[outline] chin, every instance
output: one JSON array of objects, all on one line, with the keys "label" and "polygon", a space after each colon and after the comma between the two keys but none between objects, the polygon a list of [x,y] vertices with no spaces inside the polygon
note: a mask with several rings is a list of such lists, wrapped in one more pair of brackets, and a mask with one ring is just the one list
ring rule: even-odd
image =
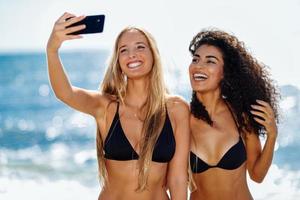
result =
[{"label": "chin", "polygon": [[192,84],[192,89],[193,91],[200,92],[207,91],[207,88],[202,86],[196,85],[197,86],[193,85]]},{"label": "chin", "polygon": [[212,92],[220,89],[220,86],[217,84],[193,84],[192,82],[191,86],[193,90],[194,91],[204,93],[208,92]]},{"label": "chin", "polygon": [[208,88],[204,87],[206,88],[202,87],[200,88],[198,87],[193,87],[193,91],[197,92],[198,93],[203,93],[201,94],[206,93],[215,92],[219,90],[221,89],[219,87],[215,88],[216,87],[212,88]]},{"label": "chin", "polygon": [[198,89],[194,90],[194,89],[192,90],[198,93],[205,93],[209,91],[209,90]]},{"label": "chin", "polygon": [[126,76],[130,79],[134,80],[135,78],[135,80],[137,79],[146,78],[144,77],[149,77],[149,74],[144,73],[146,74],[142,74],[138,73],[140,74],[129,74]]},{"label": "chin", "polygon": [[205,93],[208,92],[216,90],[214,89],[216,88],[212,88],[201,86],[192,86],[193,91],[201,93]]},{"label": "chin", "polygon": [[125,73],[128,78],[132,78],[132,79],[145,77],[150,75],[151,71],[152,70],[138,69],[137,70],[129,71],[126,72],[128,73]]}]

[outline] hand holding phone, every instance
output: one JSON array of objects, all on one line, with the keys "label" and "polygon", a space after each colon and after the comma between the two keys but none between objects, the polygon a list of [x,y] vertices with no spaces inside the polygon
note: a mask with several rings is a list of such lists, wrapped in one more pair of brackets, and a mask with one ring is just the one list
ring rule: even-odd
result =
[{"label": "hand holding phone", "polygon": [[[95,33],[99,33],[103,32],[105,17],[105,15],[90,15],[92,16],[87,16],[82,20],[80,21],[70,25],[65,28],[67,28],[76,26],[84,24],[86,27],[86,28],[79,31],[74,32],[67,34],[70,35],[87,34]],[[66,19],[66,21],[72,18],[73,17],[70,17]]]}]

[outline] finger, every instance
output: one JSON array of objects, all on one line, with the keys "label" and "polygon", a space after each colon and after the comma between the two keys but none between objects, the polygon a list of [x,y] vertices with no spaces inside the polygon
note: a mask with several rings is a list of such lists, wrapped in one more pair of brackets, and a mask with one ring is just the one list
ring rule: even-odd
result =
[{"label": "finger", "polygon": [[79,39],[84,38],[80,35],[68,35],[67,38],[68,40]]},{"label": "finger", "polygon": [[65,21],[65,19],[70,17],[74,17],[76,16],[70,13],[66,12],[56,21],[60,23],[61,23]]},{"label": "finger", "polygon": [[263,106],[267,109],[269,113],[273,113],[273,110],[269,103],[261,100],[256,100],[257,103]]},{"label": "finger", "polygon": [[66,12],[64,14],[59,17],[57,21],[62,21],[66,15],[70,14]]},{"label": "finger", "polygon": [[267,115],[266,114],[258,111],[252,110],[250,111],[253,115],[258,116],[264,119],[265,121],[267,117]]},{"label": "finger", "polygon": [[266,106],[268,105],[268,103],[262,100],[257,99],[256,102],[259,104]]},{"label": "finger", "polygon": [[86,17],[84,16],[80,16],[78,17],[74,17],[64,22],[63,25],[66,27],[78,22],[84,19]]},{"label": "finger", "polygon": [[255,117],[254,116],[254,120],[260,124],[264,126],[265,126],[265,121],[259,118]]},{"label": "finger", "polygon": [[256,110],[263,112],[269,116],[272,117],[274,116],[272,108],[270,111],[267,107],[266,107],[262,105],[252,105],[250,106]]},{"label": "finger", "polygon": [[259,111],[266,113],[267,111],[267,110],[264,106],[258,105],[251,105],[252,108]]},{"label": "finger", "polygon": [[85,29],[86,26],[84,25],[80,25],[76,26],[65,29],[64,33],[67,34],[68,34],[81,30]]}]

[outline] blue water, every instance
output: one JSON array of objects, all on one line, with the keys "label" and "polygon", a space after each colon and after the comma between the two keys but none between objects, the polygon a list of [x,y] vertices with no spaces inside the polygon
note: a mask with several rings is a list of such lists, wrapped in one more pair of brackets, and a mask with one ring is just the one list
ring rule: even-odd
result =
[{"label": "blue water", "polygon": [[[83,114],[80,114],[66,106],[55,98],[49,84],[45,53],[4,54],[0,55],[0,128],[0,169],[0,176],[16,176],[19,178],[33,178],[46,177],[52,179],[57,179],[72,178],[73,175],[79,177],[83,180],[87,179],[86,183],[95,183],[97,179],[96,159],[91,152],[86,156],[79,156],[80,164],[74,162],[74,154],[94,150],[95,144],[95,128],[93,119]],[[65,68],[73,85],[90,89],[97,89],[103,76],[103,72],[105,68],[105,62],[108,56],[108,51],[98,51],[63,53],[61,55]],[[92,169],[87,171],[87,168]]]},{"label": "blue water", "polygon": [[[95,125],[92,118],[71,109],[56,99],[50,87],[48,78],[45,53],[20,53],[0,54],[0,177],[14,177],[21,179],[45,177],[52,180],[63,179],[70,179],[79,180],[83,185],[97,185],[97,171],[95,145]],[[280,167],[295,171],[300,171],[300,140],[300,114],[299,89],[293,86],[281,86],[282,102],[290,98],[292,103],[286,103],[284,112],[282,114],[282,121],[279,127],[279,135],[278,139],[279,147],[274,156],[274,163]],[[73,85],[89,89],[97,89],[103,77],[109,52],[102,50],[92,51],[64,52],[60,55],[70,79]],[[181,93],[182,89],[175,92],[189,100],[188,93]]]},{"label": "blue water", "polygon": [[[75,134],[56,139],[52,141],[47,140],[45,136],[45,130],[56,113],[60,113],[66,115],[62,117],[74,112],[56,99],[50,87],[48,79],[46,63],[46,58],[44,53],[33,53],[35,54],[0,55],[0,62],[1,71],[0,82],[0,94],[1,98],[0,105],[0,120],[1,134],[0,147],[4,147],[10,149],[16,149],[29,147],[33,145],[38,145],[42,148],[46,148],[50,144],[59,140],[70,143],[84,143],[94,139],[84,136],[76,138]],[[72,83],[77,86],[92,89],[97,89],[103,74],[104,62],[107,57],[107,52],[102,52],[78,53],[65,53],[61,56]],[[27,123],[33,123],[35,128],[33,130],[24,128],[20,130],[20,127],[25,120],[25,127]],[[85,131],[79,130],[73,127],[66,127],[67,130],[71,129],[73,133]]]}]

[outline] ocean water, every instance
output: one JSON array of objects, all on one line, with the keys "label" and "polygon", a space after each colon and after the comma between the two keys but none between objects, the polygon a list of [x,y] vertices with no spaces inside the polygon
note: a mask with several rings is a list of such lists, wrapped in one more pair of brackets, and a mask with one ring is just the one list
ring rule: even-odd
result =
[{"label": "ocean water", "polygon": [[[45,55],[42,51],[38,53],[16,53],[0,54],[0,200],[13,200],[22,198],[34,200],[60,199],[64,200],[73,199],[79,200],[88,199],[96,199],[100,190],[97,174],[95,143],[95,124],[93,118],[73,110],[56,99],[50,87],[48,79]],[[257,184],[249,180],[250,189],[255,199],[286,200],[293,200],[300,199],[300,121],[299,117],[300,111],[300,90],[293,85],[280,86],[282,95],[281,105],[282,115],[279,127],[279,134],[273,163],[267,176],[262,184]],[[61,54],[62,61],[73,85],[89,89],[97,89],[103,77],[108,56],[108,51],[102,50],[93,51],[84,50],[76,52],[65,52]],[[176,87],[176,82],[167,79],[167,83],[172,83],[173,92],[181,95],[189,101],[189,88]],[[183,76],[187,73],[179,73],[173,70],[169,76]]]}]

